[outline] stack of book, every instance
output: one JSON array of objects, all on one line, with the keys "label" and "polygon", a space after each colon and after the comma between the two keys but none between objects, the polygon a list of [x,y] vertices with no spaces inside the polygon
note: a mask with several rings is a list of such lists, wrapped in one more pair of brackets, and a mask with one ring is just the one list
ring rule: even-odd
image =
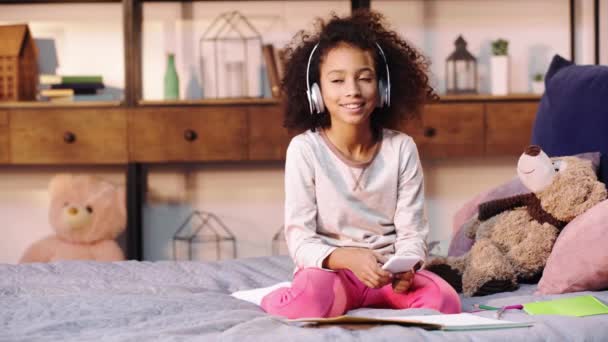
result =
[{"label": "stack of book", "polygon": [[40,89],[39,93],[41,101],[62,102],[85,101],[104,101],[113,100],[111,94],[103,93],[104,86],[102,76],[98,75],[77,75],[69,76],[40,74],[39,79]]},{"label": "stack of book", "polygon": [[272,44],[264,44],[262,48],[262,52],[269,85],[271,92],[271,97],[277,98],[281,96],[280,91],[281,82],[284,75],[285,61],[285,51],[282,49],[275,49]]}]

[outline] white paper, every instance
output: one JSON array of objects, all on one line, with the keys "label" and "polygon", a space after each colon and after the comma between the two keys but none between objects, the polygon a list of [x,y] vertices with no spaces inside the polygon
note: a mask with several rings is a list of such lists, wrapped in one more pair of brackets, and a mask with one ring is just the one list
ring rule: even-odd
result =
[{"label": "white paper", "polygon": [[401,320],[408,321],[413,320],[426,323],[439,324],[443,326],[442,330],[454,330],[493,329],[511,327],[522,327],[532,325],[528,322],[516,322],[494,319],[478,316],[468,313],[461,313],[459,314],[449,314],[433,315],[411,316],[389,317],[381,317],[382,319],[393,320]]},{"label": "white paper", "polygon": [[327,318],[306,318],[286,320],[286,322],[326,324],[360,324],[364,323],[375,324],[401,324],[407,326],[428,328],[430,327],[422,324],[432,324],[431,328],[439,329],[448,331],[469,330],[498,329],[505,328],[528,327],[534,323],[528,322],[516,322],[492,319],[478,316],[467,313],[460,314],[448,314],[415,316],[379,317],[351,316],[342,316]]}]

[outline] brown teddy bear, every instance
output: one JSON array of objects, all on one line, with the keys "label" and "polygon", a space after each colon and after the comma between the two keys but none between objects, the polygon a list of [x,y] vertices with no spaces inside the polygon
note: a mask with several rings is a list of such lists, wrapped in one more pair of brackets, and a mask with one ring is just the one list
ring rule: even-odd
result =
[{"label": "brown teddy bear", "polygon": [[21,263],[34,262],[49,262],[61,260],[84,260],[113,261],[124,260],[124,254],[114,239],[126,228],[126,217],[125,194],[124,190],[103,179],[88,175],[70,175],[64,174],[55,176],[51,181],[49,186],[50,202],[49,219],[52,227],[56,233],[33,244],[26,250],[20,261]]},{"label": "brown teddy bear", "polygon": [[566,157],[550,159],[538,146],[533,145],[526,148],[518,162],[517,170],[520,181],[533,192],[480,204],[478,215],[466,222],[464,228],[467,236],[475,241],[470,251],[459,257],[438,257],[431,259],[427,265],[427,269],[441,276],[459,292],[463,292],[467,296],[477,296],[518,289],[518,283],[531,283],[538,282],[557,236],[567,223],[607,197],[606,186],[598,181],[590,161],[575,157]]}]

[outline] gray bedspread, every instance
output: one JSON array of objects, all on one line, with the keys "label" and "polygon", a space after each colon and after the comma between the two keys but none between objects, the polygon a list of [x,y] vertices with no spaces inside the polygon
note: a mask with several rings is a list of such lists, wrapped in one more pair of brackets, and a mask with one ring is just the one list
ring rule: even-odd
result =
[{"label": "gray bedspread", "polygon": [[[142,262],[130,261],[111,263],[81,262],[62,262],[47,264],[0,265],[0,341],[148,341],[152,340],[177,341],[365,341],[498,341],[608,341],[608,315],[579,318],[551,316],[530,316],[518,311],[508,312],[503,318],[514,321],[534,321],[534,327],[499,330],[459,332],[426,331],[421,329],[389,325],[360,330],[350,330],[335,326],[323,328],[308,328],[293,326],[267,315],[258,306],[229,296],[234,291],[266,286],[291,279],[293,265],[287,257],[265,257],[209,263],[189,262]],[[533,296],[535,286],[525,286],[516,292],[463,300],[463,310],[470,310],[473,303],[500,305],[529,302],[559,296]],[[431,310],[401,310],[359,309],[350,313],[377,316],[389,316],[435,313]],[[608,291],[590,293],[608,303]],[[582,293],[562,295],[564,297]]]}]

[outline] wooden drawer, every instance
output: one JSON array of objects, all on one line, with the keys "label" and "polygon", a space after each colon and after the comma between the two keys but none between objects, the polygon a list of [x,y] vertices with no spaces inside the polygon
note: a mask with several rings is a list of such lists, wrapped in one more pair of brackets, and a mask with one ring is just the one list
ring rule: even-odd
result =
[{"label": "wooden drawer", "polygon": [[248,111],[249,117],[249,153],[248,155],[250,160],[284,160],[286,151],[290,138],[286,128],[283,127],[283,113],[284,107],[281,105],[266,105],[264,106],[251,106]]},{"label": "wooden drawer", "polygon": [[508,102],[506,103],[490,103],[486,104],[486,155],[516,155],[521,154],[526,146],[530,143],[533,124],[538,108],[538,102]]},{"label": "wooden drawer", "polygon": [[165,107],[150,107],[131,110],[129,117],[129,154],[131,160],[142,162],[173,162],[196,161],[224,161],[243,160],[247,158],[247,108],[242,106],[210,106],[206,107],[179,108]]},{"label": "wooden drawer", "polygon": [[14,164],[116,164],[127,162],[127,128],[125,111],[121,109],[50,109],[42,111],[34,109],[20,109],[10,110],[10,161]]},{"label": "wooden drawer", "polygon": [[9,158],[9,140],[8,117],[8,112],[6,111],[0,110],[0,163],[4,164],[9,163],[10,159]]},{"label": "wooden drawer", "polygon": [[402,126],[402,130],[413,137],[417,145],[422,158],[475,156],[483,155],[483,141],[484,133],[483,104],[471,103],[461,104],[434,104],[426,106],[420,119],[407,122]]}]

